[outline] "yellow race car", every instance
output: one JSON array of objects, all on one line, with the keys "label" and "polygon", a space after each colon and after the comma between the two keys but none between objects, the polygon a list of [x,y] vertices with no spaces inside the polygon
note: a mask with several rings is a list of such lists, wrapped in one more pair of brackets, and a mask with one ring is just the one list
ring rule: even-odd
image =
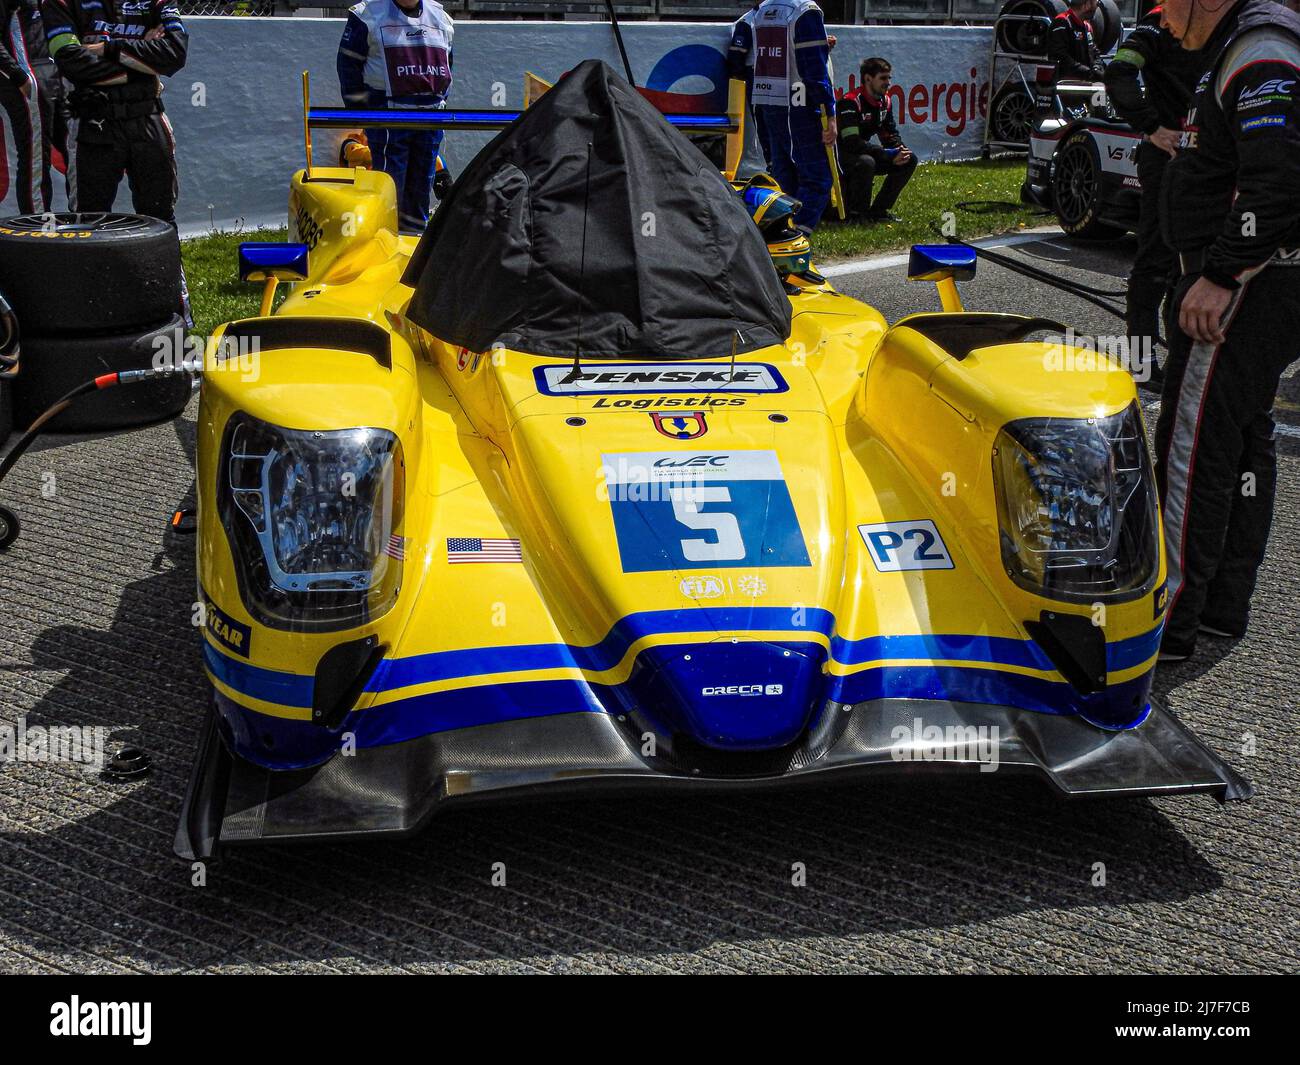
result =
[{"label": "yellow race car", "polygon": [[[600,788],[705,789],[835,780],[885,771],[1032,772],[1068,795],[1206,792],[1222,799],[1248,798],[1252,787],[1149,698],[1166,602],[1160,518],[1139,404],[1130,375],[1108,359],[1028,337],[1065,328],[1042,318],[962,311],[954,282],[974,274],[969,247],[916,247],[911,274],[938,282],[946,311],[911,315],[893,325],[816,274],[786,197],[762,179],[732,185],[666,119],[602,63],[584,63],[519,117],[480,111],[368,116],[367,122],[505,127],[462,174],[421,237],[398,233],[392,179],[367,169],[309,167],[292,178],[289,244],[246,246],[242,273],[268,285],[262,316],[230,323],[209,342],[198,428],[198,577],[213,703],[176,837],[179,855],[204,858],[223,843],[410,833],[446,803]],[[739,139],[739,110],[688,119]],[[354,112],[312,111],[314,127],[358,122]],[[287,279],[293,288],[273,315],[270,292]]]}]

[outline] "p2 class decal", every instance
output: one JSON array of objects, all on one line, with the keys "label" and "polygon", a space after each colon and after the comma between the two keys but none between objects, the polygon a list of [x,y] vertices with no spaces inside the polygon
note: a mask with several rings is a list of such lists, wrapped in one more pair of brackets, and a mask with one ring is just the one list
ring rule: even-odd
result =
[{"label": "p2 class decal", "polygon": [[934,569],[954,569],[954,563],[933,521],[926,519],[912,520],[859,525],[858,530],[877,570],[881,572],[893,572]]},{"label": "p2 class decal", "polygon": [[616,363],[583,363],[578,375],[574,377],[572,364],[539,366],[534,368],[535,383],[539,393],[550,396],[652,394],[686,392],[699,393],[783,393],[790,387],[775,366],[761,363],[689,363],[685,362],[653,363]]},{"label": "p2 class decal", "polygon": [[706,434],[708,430],[705,412],[691,412],[669,413],[649,412],[656,430],[661,434],[673,439],[684,440],[696,439]]},{"label": "p2 class decal", "polygon": [[775,452],[758,450],[618,453],[602,455],[603,469],[623,572],[654,572],[701,568],[757,568],[811,565],[798,519]]}]

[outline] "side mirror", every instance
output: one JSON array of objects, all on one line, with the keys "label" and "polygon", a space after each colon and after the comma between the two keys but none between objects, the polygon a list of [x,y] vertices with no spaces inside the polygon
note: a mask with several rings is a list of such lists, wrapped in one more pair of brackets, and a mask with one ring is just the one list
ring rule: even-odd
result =
[{"label": "side mirror", "polygon": [[260,242],[243,242],[238,246],[240,281],[261,282],[273,279],[277,281],[300,281],[306,279],[308,272],[308,245],[295,243]]},{"label": "side mirror", "polygon": [[977,252],[968,245],[915,245],[911,248],[908,270],[908,279],[930,281],[936,283],[942,307],[945,312],[956,313],[964,310],[955,282],[973,279],[976,272]]},{"label": "side mirror", "polygon": [[913,245],[910,252],[908,271],[908,280],[938,281],[948,277],[957,282],[973,279],[976,273],[977,256],[975,250],[963,245]]}]

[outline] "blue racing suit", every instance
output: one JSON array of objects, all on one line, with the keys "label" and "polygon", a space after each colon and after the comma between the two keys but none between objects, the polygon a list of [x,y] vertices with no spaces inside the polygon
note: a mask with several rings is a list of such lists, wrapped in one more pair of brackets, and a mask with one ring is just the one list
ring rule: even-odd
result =
[{"label": "blue racing suit", "polygon": [[733,25],[726,59],[728,79],[744,81],[746,92],[745,99],[750,121],[754,128],[764,160],[764,165],[770,168],[771,153],[766,140],[766,130],[757,122],[753,106],[753,80],[754,34],[753,24],[759,5],[759,0],[754,0],[753,7],[738,19]]},{"label": "blue racing suit", "polygon": [[802,205],[794,217],[795,224],[809,232],[817,225],[830,200],[832,177],[821,125],[823,108],[833,115],[835,102],[828,71],[829,44],[820,8],[811,0],[765,0],[754,14],[754,97],[759,125],[769,152],[771,173],[785,192],[799,199]]},{"label": "blue racing suit", "polygon": [[[393,0],[363,0],[350,9],[337,55],[337,69],[344,106],[359,109],[429,109],[442,107],[451,84],[453,22],[436,0],[419,0],[410,8],[401,7]],[[366,128],[373,168],[389,173],[397,188],[399,228],[405,231],[422,231],[427,223],[436,162],[444,131],[415,131]]]}]

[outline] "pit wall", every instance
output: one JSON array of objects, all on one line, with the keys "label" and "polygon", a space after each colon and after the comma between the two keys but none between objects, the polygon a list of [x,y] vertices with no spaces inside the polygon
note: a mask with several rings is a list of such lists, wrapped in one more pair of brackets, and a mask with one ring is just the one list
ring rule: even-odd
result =
[{"label": "pit wall", "polygon": [[[289,174],[303,163],[300,72],[310,70],[314,103],[324,106],[340,104],[334,58],[344,22],[339,19],[189,17],[185,21],[191,36],[189,63],[166,84],[165,104],[176,135],[180,172],[179,224],[185,236],[223,228],[284,224]],[[922,158],[970,158],[978,154],[989,97],[990,27],[831,27],[838,40],[832,56],[837,91],[855,87],[860,59],[882,54],[894,65],[894,112],[904,139]],[[609,23],[464,21],[455,30],[453,105],[521,107],[525,70],[552,81],[584,58],[601,58],[620,71],[622,67]],[[722,109],[724,86],[723,59],[731,27],[721,23],[631,23],[622,28],[637,83],[653,89],[713,97],[711,109]],[[491,135],[463,132],[448,136],[443,156],[457,173]],[[333,164],[338,137],[321,130],[315,137],[316,162]],[[0,204],[0,215],[17,213],[11,190]],[[123,181],[116,207],[130,211],[129,193]],[[63,209],[62,189],[58,187],[56,209]]]}]

